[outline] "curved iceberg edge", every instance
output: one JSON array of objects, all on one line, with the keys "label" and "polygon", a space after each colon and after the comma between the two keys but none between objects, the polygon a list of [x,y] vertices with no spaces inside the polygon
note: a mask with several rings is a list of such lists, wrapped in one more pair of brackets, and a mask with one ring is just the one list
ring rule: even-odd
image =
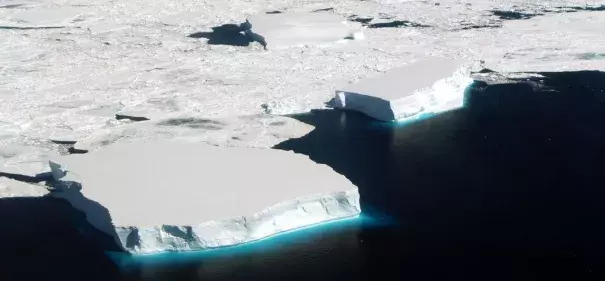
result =
[{"label": "curved iceberg edge", "polygon": [[258,213],[230,219],[204,222],[197,225],[176,226],[172,225],[163,225],[147,227],[127,226],[116,226],[115,229],[120,246],[127,252],[131,254],[152,254],[166,252],[175,252],[196,251],[236,245],[256,241],[277,234],[330,221],[358,216],[361,212],[359,201],[359,193],[356,189],[326,194],[319,194],[301,197],[276,204]]}]

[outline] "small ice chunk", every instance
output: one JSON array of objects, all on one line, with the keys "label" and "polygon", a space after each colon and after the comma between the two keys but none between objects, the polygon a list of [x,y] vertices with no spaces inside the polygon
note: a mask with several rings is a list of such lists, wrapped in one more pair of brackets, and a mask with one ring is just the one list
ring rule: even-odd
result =
[{"label": "small ice chunk", "polygon": [[246,33],[254,40],[262,44],[267,48],[276,49],[309,45],[318,45],[334,43],[344,39],[356,39],[364,37],[360,33],[361,24],[353,22],[348,22],[344,19],[336,15],[328,13],[308,13],[299,12],[295,13],[258,14],[248,17],[246,22],[242,26]]},{"label": "small ice chunk", "polygon": [[472,81],[469,74],[473,63],[466,61],[434,57],[430,57],[402,67],[393,69],[382,75],[368,78],[342,87],[336,91],[334,107],[353,110],[361,112],[373,118],[385,121],[394,121],[416,116],[422,113],[435,113],[462,106],[464,90]]}]

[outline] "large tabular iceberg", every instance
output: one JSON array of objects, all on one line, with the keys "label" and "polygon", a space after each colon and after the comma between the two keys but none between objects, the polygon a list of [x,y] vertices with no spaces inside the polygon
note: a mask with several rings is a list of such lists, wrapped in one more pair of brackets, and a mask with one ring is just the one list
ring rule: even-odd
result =
[{"label": "large tabular iceberg", "polygon": [[367,78],[356,83],[347,85],[336,90],[335,107],[359,111],[373,118],[385,121],[393,121],[405,119],[424,113],[435,113],[461,107],[463,103],[464,89],[473,81],[470,77],[470,73],[473,66],[472,62],[434,57],[430,57],[399,68],[393,69],[382,75]]},{"label": "large tabular iceberg", "polygon": [[68,200],[75,208],[84,212],[91,225],[112,236],[123,249],[131,253],[144,254],[168,251],[188,251],[234,245],[256,240],[281,232],[332,220],[360,215],[358,190],[351,182],[325,165],[316,164],[304,155],[278,150],[211,146],[204,144],[155,141],[150,142],[114,144],[88,154],[63,156],[50,161],[52,173],[63,183],[59,191],[53,192],[54,196]]}]

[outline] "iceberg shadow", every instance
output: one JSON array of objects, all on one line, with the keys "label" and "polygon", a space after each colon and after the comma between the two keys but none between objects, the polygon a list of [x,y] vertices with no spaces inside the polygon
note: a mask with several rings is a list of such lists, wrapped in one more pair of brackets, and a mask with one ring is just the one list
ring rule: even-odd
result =
[{"label": "iceberg shadow", "polygon": [[[0,177],[5,177],[17,181],[30,184],[38,184],[40,188],[46,188],[51,192],[41,197],[15,197],[16,199],[23,198],[30,200],[53,201],[61,200],[65,201],[72,206],[70,217],[75,219],[70,221],[77,228],[90,238],[94,238],[98,246],[107,251],[112,251],[123,252],[124,250],[120,245],[118,236],[112,223],[112,220],[108,210],[100,204],[85,197],[81,192],[82,187],[78,182],[62,181],[55,181],[51,172],[40,173],[33,176],[11,173],[0,172]],[[12,198],[0,198],[0,200],[9,200]],[[41,214],[45,214],[42,210]],[[40,184],[45,183],[45,186]],[[51,208],[50,212],[54,211]]]},{"label": "iceberg shadow", "polygon": [[189,35],[188,37],[193,38],[203,38],[208,39],[207,43],[210,45],[219,45],[240,46],[242,47],[249,46],[253,41],[249,36],[244,34],[243,31],[244,31],[240,25],[232,24],[225,24],[220,26],[212,27],[212,32],[197,32]]},{"label": "iceberg shadow", "polygon": [[82,185],[76,182],[67,181],[53,182],[51,180],[50,184],[53,190],[48,196],[66,201],[74,208],[84,214],[84,219],[77,222],[79,227],[83,228],[85,232],[84,234],[96,240],[99,246],[107,251],[124,252],[119,239],[118,235],[115,230],[110,213],[105,207],[98,203],[85,197],[82,193]]},{"label": "iceberg shadow", "polygon": [[58,280],[118,280],[120,276],[119,268],[104,254],[104,249],[98,246],[98,240],[92,240],[81,233],[85,227],[81,224],[86,220],[81,212],[77,211],[65,201],[48,196],[42,197],[17,197],[0,199],[0,220],[2,224],[0,251],[3,255],[2,271],[0,275],[0,280],[37,280],[51,277]]}]

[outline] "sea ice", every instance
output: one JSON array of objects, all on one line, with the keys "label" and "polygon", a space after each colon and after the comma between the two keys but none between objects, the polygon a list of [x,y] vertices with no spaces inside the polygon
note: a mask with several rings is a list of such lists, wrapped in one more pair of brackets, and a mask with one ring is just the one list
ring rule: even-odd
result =
[{"label": "sea ice", "polygon": [[344,86],[336,91],[334,107],[359,111],[373,118],[385,121],[394,121],[409,118],[422,113],[436,113],[462,106],[464,90],[472,81],[470,77],[470,72],[473,66],[471,62],[435,57],[430,57],[402,67],[391,70],[384,74],[364,79],[358,82]]},{"label": "sea ice", "polygon": [[25,10],[17,13],[13,19],[20,23],[26,24],[29,26],[61,26],[70,24],[74,20],[82,14],[77,9],[71,8],[49,8],[45,9],[39,9]]},{"label": "sea ice", "polygon": [[308,45],[313,45],[330,44],[345,39],[353,39],[361,37],[360,24],[353,22],[348,22],[342,18],[336,15],[327,13],[310,13],[299,12],[295,13],[258,14],[248,17],[246,22],[242,26],[246,33],[254,40],[262,44],[267,48],[272,49],[276,49]]},{"label": "sea ice", "polygon": [[88,154],[60,156],[50,161],[54,176],[63,182],[63,187],[52,195],[68,200],[75,208],[84,212],[92,226],[112,236],[118,244],[130,253],[143,254],[171,251],[187,251],[234,245],[264,238],[277,233],[336,219],[355,216],[360,213],[358,190],[350,181],[327,166],[314,163],[306,156],[281,150],[226,147],[220,147],[197,143],[181,143],[166,141],[151,141],[135,143],[114,144]]}]

